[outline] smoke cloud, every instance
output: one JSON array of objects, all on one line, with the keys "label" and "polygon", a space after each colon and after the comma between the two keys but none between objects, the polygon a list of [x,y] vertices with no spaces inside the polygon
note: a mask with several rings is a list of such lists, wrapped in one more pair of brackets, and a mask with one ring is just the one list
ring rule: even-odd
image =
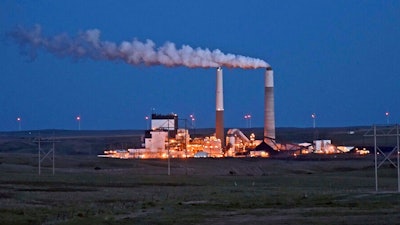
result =
[{"label": "smoke cloud", "polygon": [[169,67],[183,66],[191,68],[201,68],[220,67],[251,69],[269,67],[268,63],[260,59],[240,55],[228,54],[223,53],[219,49],[213,50],[198,48],[193,48],[187,45],[182,45],[179,49],[173,42],[166,42],[164,45],[157,47],[153,41],[148,39],[144,42],[134,39],[131,41],[124,41],[118,44],[110,41],[102,41],[100,38],[100,30],[96,29],[87,30],[71,37],[67,34],[61,34],[53,36],[43,36],[41,26],[37,25],[32,28],[17,27],[8,34],[21,46],[21,49],[33,59],[36,57],[38,49],[43,49],[57,56],[64,57],[72,57],[77,59],[84,58],[89,58],[95,60],[111,60],[122,61],[132,65],[139,65],[143,64],[148,66],[157,65],[161,65]]}]

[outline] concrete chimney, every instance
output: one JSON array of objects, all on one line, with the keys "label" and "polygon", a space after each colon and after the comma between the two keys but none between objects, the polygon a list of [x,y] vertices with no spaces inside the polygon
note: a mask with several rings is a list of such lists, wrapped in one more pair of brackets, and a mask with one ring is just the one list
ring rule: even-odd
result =
[{"label": "concrete chimney", "polygon": [[216,78],[216,138],[220,139],[221,141],[221,146],[223,147],[225,146],[224,129],[224,116],[223,95],[223,72],[221,67],[217,67]]},{"label": "concrete chimney", "polygon": [[264,141],[271,147],[276,150],[275,141],[275,125],[274,104],[274,90],[273,71],[271,67],[267,67],[265,73],[265,98],[264,119]]}]

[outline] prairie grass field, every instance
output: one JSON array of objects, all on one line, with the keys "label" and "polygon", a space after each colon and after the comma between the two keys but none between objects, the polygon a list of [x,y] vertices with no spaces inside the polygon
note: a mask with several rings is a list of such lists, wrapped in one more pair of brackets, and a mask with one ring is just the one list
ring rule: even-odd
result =
[{"label": "prairie grass field", "polygon": [[379,170],[379,192],[375,191],[374,165],[373,158],[309,160],[285,159],[237,158],[215,159],[170,159],[171,176],[168,176],[168,160],[127,160],[100,158],[93,156],[55,156],[55,172],[53,176],[51,162],[45,160],[39,177],[38,172],[38,159],[36,154],[22,154],[0,153],[0,224],[187,224],[364,224],[400,224],[400,194],[397,190],[397,169],[385,164]]}]

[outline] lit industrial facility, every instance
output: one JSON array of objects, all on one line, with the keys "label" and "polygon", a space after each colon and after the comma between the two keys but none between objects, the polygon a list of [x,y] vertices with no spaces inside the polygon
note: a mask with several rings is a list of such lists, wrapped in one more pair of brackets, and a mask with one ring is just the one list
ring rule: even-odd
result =
[{"label": "lit industrial facility", "polygon": [[223,157],[225,156],[234,157],[238,155],[244,155],[249,149],[253,149],[262,141],[256,141],[254,134],[248,139],[239,129],[232,129],[228,130],[226,140],[227,145],[224,149],[221,139],[217,138],[215,134],[201,138],[191,138],[188,129],[178,128],[178,123],[179,119],[177,114],[170,114],[166,115],[152,114],[151,119],[151,130],[146,131],[144,141],[144,148],[138,149],[116,150],[110,150],[106,151],[104,156],[120,158],[165,158],[169,157],[174,158],[199,157]]},{"label": "lit industrial facility", "polygon": [[[312,153],[331,154],[343,153],[352,150],[352,147],[337,147],[331,144],[331,140],[317,140],[313,143],[291,144],[276,143],[275,124],[274,97],[274,84],[273,71],[271,67],[266,68],[264,76],[265,81],[264,90],[264,136],[258,141],[253,133],[248,137],[242,133],[239,129],[229,129],[225,136],[224,119],[223,88],[223,71],[220,66],[216,70],[216,116],[215,133],[202,138],[191,138],[188,128],[179,128],[178,123],[179,119],[177,114],[170,114],[166,115],[152,114],[151,119],[151,129],[146,131],[142,149],[108,150],[103,154],[98,157],[128,158],[177,158],[200,157],[268,157],[272,154],[283,153],[295,155]],[[362,155],[369,152],[364,149],[356,152]]]}]

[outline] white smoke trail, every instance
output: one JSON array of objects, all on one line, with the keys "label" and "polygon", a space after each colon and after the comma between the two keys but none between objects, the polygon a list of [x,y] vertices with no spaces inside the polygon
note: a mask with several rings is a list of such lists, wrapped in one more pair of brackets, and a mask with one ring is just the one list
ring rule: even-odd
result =
[{"label": "white smoke trail", "polygon": [[93,29],[78,33],[76,36],[71,37],[66,34],[62,34],[50,37],[43,36],[40,25],[36,25],[31,30],[23,27],[18,27],[9,33],[14,40],[19,43],[22,49],[33,58],[36,56],[37,49],[43,49],[55,55],[63,57],[84,58],[88,58],[96,60],[121,60],[129,64],[136,65],[144,64],[149,66],[154,65],[163,65],[168,67],[183,66],[191,68],[201,67],[202,68],[217,67],[221,66],[231,68],[237,68],[252,69],[264,67],[269,67],[268,63],[260,59],[231,54],[225,54],[218,49],[214,50],[195,48],[183,44],[181,48],[176,48],[175,43],[167,42],[158,48],[155,43],[149,39],[144,42],[139,41],[135,38],[132,42],[124,41],[119,44],[112,42],[100,40],[100,30]]}]

